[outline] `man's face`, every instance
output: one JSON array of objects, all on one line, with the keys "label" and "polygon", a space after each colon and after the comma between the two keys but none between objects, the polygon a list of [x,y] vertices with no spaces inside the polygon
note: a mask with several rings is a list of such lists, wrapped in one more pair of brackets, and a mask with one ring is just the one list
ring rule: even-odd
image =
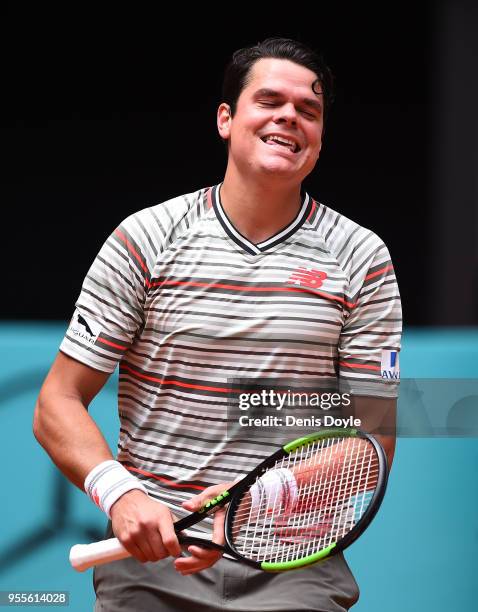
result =
[{"label": "man's face", "polygon": [[[253,65],[248,83],[239,96],[236,112],[233,118],[228,117],[227,105],[220,105],[218,113],[218,125],[221,136],[229,140],[229,163],[234,164],[241,173],[257,173],[268,174],[272,178],[288,179],[299,184],[313,169],[320,154],[323,123],[323,96],[314,92],[312,87],[317,78],[316,74],[309,69],[288,60],[268,58],[259,60]],[[315,89],[320,93],[321,89],[316,83]]]}]

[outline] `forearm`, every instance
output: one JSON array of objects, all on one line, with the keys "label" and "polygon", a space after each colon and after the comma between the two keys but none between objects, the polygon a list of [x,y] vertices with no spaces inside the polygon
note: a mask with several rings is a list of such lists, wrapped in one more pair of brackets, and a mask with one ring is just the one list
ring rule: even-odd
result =
[{"label": "forearm", "polygon": [[315,453],[303,464],[292,468],[292,472],[296,480],[297,486],[310,486],[310,482],[327,482],[335,480],[339,474],[343,474],[358,462],[362,461],[366,463],[372,456],[372,449],[370,444],[365,439],[350,437],[341,440],[332,445],[325,446],[319,451]]},{"label": "forearm", "polygon": [[[63,391],[61,377],[52,377],[46,381],[36,405],[34,421],[34,434],[60,470],[77,486],[83,491],[85,479],[96,466],[112,458],[111,452],[102,434],[86,410],[97,388],[101,386],[103,376],[99,375],[97,382],[80,391]],[[94,482],[93,491],[88,490],[89,497],[112,518],[113,531],[130,553],[142,562],[159,560],[169,555],[178,556],[181,551],[174,531],[171,513],[167,507],[147,496],[143,488],[124,480],[123,473],[119,475],[119,482],[113,482],[117,477],[118,469],[110,464],[106,470],[101,465],[98,469],[104,473],[93,476],[90,485]],[[132,482],[138,480],[131,477]]]},{"label": "forearm", "polygon": [[396,437],[392,435],[381,435],[373,434],[375,438],[376,438],[383,448],[385,452],[387,458],[388,470],[390,471],[393,462],[395,451],[396,441]]},{"label": "forearm", "polygon": [[366,396],[358,396],[352,396],[351,414],[360,419],[362,430],[374,436],[380,443],[384,449],[387,459],[389,471],[390,470],[394,456],[396,440],[396,406],[397,402],[396,398],[386,398]]},{"label": "forearm", "polygon": [[83,491],[84,480],[93,467],[104,461],[113,457],[106,441],[94,421],[90,416],[80,398],[52,392],[40,394],[35,410],[34,427],[35,437],[66,477]]}]

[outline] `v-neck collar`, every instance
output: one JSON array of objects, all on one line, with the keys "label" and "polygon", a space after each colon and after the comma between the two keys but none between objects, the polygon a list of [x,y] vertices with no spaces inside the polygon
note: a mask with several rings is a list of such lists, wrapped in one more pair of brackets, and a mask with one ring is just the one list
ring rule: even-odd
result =
[{"label": "v-neck collar", "polygon": [[313,201],[305,191],[301,192],[301,205],[297,215],[288,225],[269,238],[259,243],[255,244],[250,241],[237,230],[226,213],[222,205],[220,197],[220,190],[222,183],[211,188],[211,197],[212,203],[216,216],[226,233],[233,241],[250,254],[255,255],[262,253],[284,241],[296,232],[301,227],[308,217],[312,207]]}]

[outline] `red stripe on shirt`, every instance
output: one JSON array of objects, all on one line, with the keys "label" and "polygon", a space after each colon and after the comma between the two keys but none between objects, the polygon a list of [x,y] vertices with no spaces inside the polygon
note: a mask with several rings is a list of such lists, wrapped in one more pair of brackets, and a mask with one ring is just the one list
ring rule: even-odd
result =
[{"label": "red stripe on shirt", "polygon": [[375,371],[379,371],[382,369],[378,366],[374,366],[363,364],[354,364],[347,362],[342,362],[344,361],[340,362],[339,361],[339,365],[347,367],[353,369],[369,369]]},{"label": "red stripe on shirt", "polygon": [[244,286],[234,285],[222,283],[209,283],[189,281],[179,281],[165,280],[163,281],[157,281],[151,284],[151,286],[179,286],[202,287],[243,291],[244,289],[248,292],[299,292],[312,293],[319,296],[342,303],[352,310],[358,303],[351,303],[342,298],[320,291],[313,291],[307,288],[293,287],[266,287]]},{"label": "red stripe on shirt", "polygon": [[377,276],[381,275],[390,270],[393,270],[393,266],[394,265],[390,264],[383,268],[372,273],[371,273],[365,277],[365,280],[368,280]]},{"label": "red stripe on shirt", "polygon": [[[138,262],[145,273],[149,276],[149,271],[147,267],[139,254],[131,243],[123,233],[118,229],[114,232],[125,244],[129,250]],[[145,277],[145,281],[148,286],[151,286],[149,281]]]},{"label": "red stripe on shirt", "polygon": [[114,348],[116,348],[120,350],[126,350],[127,347],[114,343],[105,339],[101,337],[99,337],[98,336],[97,341],[105,344]]},{"label": "red stripe on shirt", "polygon": [[316,203],[313,199],[312,203],[312,207],[310,212],[307,218],[307,222],[311,218],[314,213],[316,209]]},{"label": "red stripe on shirt", "polygon": [[125,365],[121,365],[121,369],[126,370],[136,377],[146,380],[159,383],[163,385],[174,385],[180,387],[201,390],[228,393],[234,390],[229,388],[214,387],[203,385],[199,385],[190,383],[186,383],[170,379],[171,380],[158,378],[153,376],[149,376],[136,371],[129,367]]}]

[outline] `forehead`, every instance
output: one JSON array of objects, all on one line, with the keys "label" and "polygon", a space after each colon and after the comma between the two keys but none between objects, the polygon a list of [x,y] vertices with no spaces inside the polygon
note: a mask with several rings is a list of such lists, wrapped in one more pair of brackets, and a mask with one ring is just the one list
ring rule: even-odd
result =
[{"label": "forehead", "polygon": [[251,95],[259,89],[268,89],[287,92],[289,91],[315,95],[312,88],[314,82],[317,81],[317,76],[312,70],[286,59],[268,58],[263,58],[255,62],[248,77],[247,83],[242,93]]}]

